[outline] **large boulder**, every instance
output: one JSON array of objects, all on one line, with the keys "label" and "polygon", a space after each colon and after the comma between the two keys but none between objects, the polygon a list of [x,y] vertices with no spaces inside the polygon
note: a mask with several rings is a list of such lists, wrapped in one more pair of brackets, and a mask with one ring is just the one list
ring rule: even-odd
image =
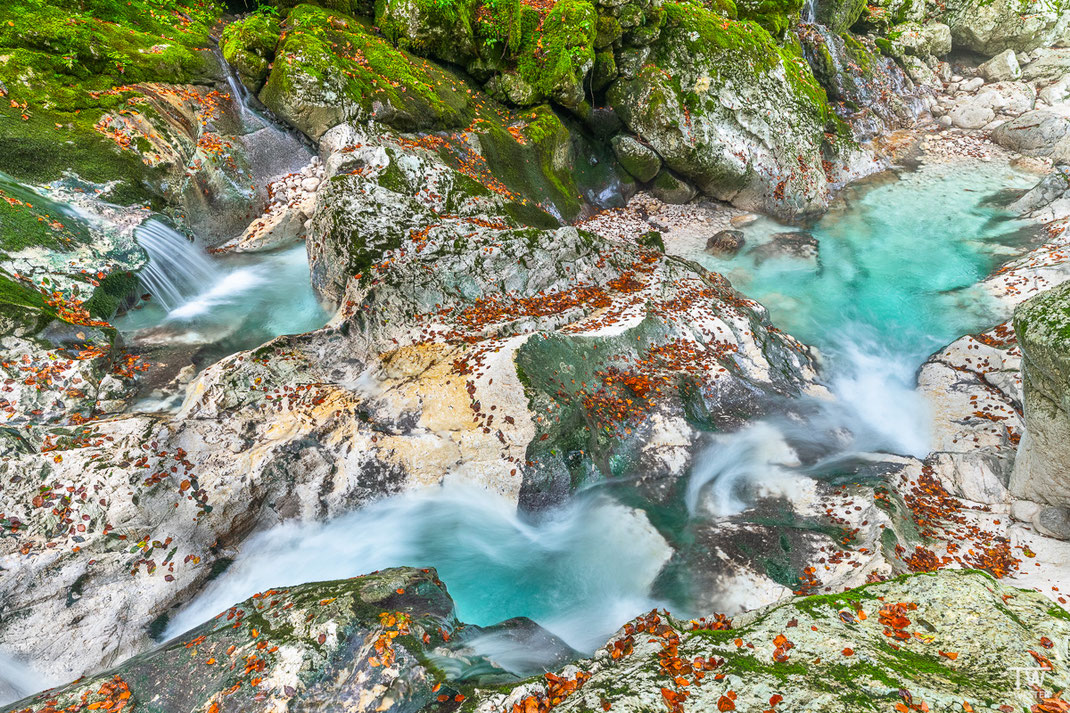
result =
[{"label": "large boulder", "polygon": [[1060,164],[1070,163],[1070,118],[1045,110],[1028,111],[1017,118],[1002,124],[993,131],[992,138],[995,142],[1006,148],[1026,155],[1048,157]]},{"label": "large boulder", "polygon": [[379,0],[375,5],[375,22],[382,34],[396,46],[417,54],[434,58],[441,61],[462,66],[475,59],[477,52],[473,28],[475,5],[472,1],[443,3],[432,0]]},{"label": "large boulder", "polygon": [[260,90],[269,73],[282,30],[278,19],[265,12],[257,12],[229,24],[224,28],[219,45],[224,58],[235,70],[241,82],[254,94]]},{"label": "large boulder", "polygon": [[889,43],[887,46],[893,56],[902,57],[906,55],[911,55],[922,58],[944,56],[952,50],[952,37],[950,29],[947,25],[939,22],[908,22],[892,27],[887,33]]},{"label": "large boulder", "polygon": [[834,33],[841,33],[850,29],[858,19],[866,6],[865,0],[823,0],[814,4],[816,9],[815,18],[818,22],[826,26]]},{"label": "large boulder", "polygon": [[287,18],[287,31],[276,51],[276,58],[259,97],[268,108],[313,139],[318,139],[330,128],[344,121],[380,121],[403,130],[435,128],[457,128],[469,125],[473,112],[468,87],[454,75],[391,45],[387,40],[376,36],[360,21],[352,17],[304,3],[292,10]]},{"label": "large boulder", "polygon": [[1064,32],[1070,19],[1063,0],[1038,0],[1034,2],[1024,3],[1018,0],[948,0],[940,17],[951,29],[955,48],[973,51],[991,57],[1009,49],[1019,52],[1030,51],[1047,44]]},{"label": "large boulder", "polygon": [[603,709],[631,713],[655,710],[742,710],[855,711],[871,709],[966,710],[996,709],[1059,710],[1063,702],[1042,692],[1040,709],[1034,688],[1016,685],[1017,668],[1045,670],[1045,691],[1061,691],[1070,681],[1064,668],[1052,662],[1054,647],[1070,633],[1067,614],[1041,593],[1006,586],[978,571],[947,571],[904,577],[843,592],[791,599],[729,620],[721,616],[685,621],[654,611],[631,622],[590,659],[577,662],[548,681],[530,681],[509,691],[482,689],[475,692],[475,712],[535,709],[542,700],[555,700],[554,709],[566,713]]},{"label": "large boulder", "polygon": [[832,115],[824,92],[805,63],[789,49],[778,46],[764,29],[752,23],[735,21],[694,5],[669,3],[664,6],[668,20],[646,63],[632,76],[622,77],[609,89],[608,99],[629,129],[659,153],[667,167],[709,195],[748,209],[759,208],[783,217],[820,211],[827,201],[827,178],[822,168],[824,133]]},{"label": "large boulder", "polygon": [[1064,283],[1021,304],[1015,311],[1014,324],[1022,352],[1023,366],[1025,432],[1022,439],[1011,480],[1011,491],[1019,498],[1056,505],[1070,505],[1070,283]]},{"label": "large boulder", "polygon": [[[513,637],[520,646],[525,640],[570,659],[569,647],[528,620],[514,620],[489,629],[467,626],[456,619],[452,600],[433,569],[395,568],[349,579],[277,588],[258,593],[160,647],[134,657],[114,667],[3,707],[6,712],[86,706],[91,710],[149,709],[172,711],[267,710],[300,710],[354,706],[363,711],[394,706],[410,711],[432,706],[443,697],[463,699],[459,685],[445,678],[443,662],[451,657],[470,669],[473,662],[463,655],[464,642],[477,636],[498,633]],[[483,675],[509,676],[489,659],[483,659]]]}]

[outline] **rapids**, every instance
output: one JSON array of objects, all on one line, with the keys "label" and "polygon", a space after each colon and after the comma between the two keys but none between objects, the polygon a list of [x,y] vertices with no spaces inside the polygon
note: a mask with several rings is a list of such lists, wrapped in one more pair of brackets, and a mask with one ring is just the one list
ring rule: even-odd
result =
[{"label": "rapids", "polygon": [[[680,501],[655,507],[624,483],[602,483],[575,494],[570,501],[548,513],[522,513],[493,495],[453,486],[394,496],[325,524],[284,525],[249,539],[229,569],[170,621],[167,635],[175,635],[237,601],[267,587],[344,577],[394,565],[434,566],[449,587],[462,620],[486,625],[515,616],[529,616],[579,650],[591,651],[625,620],[664,603],[683,615],[699,613],[686,592],[667,592],[659,574],[690,525],[745,513],[756,496],[777,495],[791,499],[802,479],[840,477],[844,460],[872,451],[922,455],[929,450],[925,408],[913,389],[916,370],[929,354],[962,333],[996,322],[999,316],[975,287],[1002,259],[1024,247],[1021,227],[1000,207],[997,195],[1001,189],[1028,186],[1028,179],[1001,165],[966,171],[936,166],[851,189],[840,206],[808,229],[820,246],[815,260],[763,256],[752,249],[727,262],[701,254],[689,256],[727,274],[737,288],[769,306],[775,323],[822,350],[831,398],[803,400],[794,417],[774,417],[729,434],[712,434],[696,458]],[[745,229],[749,246],[762,246],[789,228],[764,218]]]}]

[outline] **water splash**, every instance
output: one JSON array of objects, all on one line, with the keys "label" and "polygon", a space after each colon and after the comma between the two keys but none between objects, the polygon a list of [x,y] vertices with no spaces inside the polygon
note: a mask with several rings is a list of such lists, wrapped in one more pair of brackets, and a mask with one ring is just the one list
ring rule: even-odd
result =
[{"label": "water splash", "polygon": [[32,668],[13,657],[0,652],[0,707],[9,704],[56,684],[58,682],[47,679]]},{"label": "water splash", "polygon": [[173,619],[166,636],[174,636],[210,618],[227,607],[269,587],[349,577],[392,566],[434,566],[448,586],[461,621],[487,626],[519,615],[531,618],[578,650],[592,651],[629,618],[658,604],[648,596],[653,582],[672,551],[643,515],[601,493],[582,493],[555,511],[534,518],[518,513],[513,502],[485,491],[461,486],[426,489],[384,500],[325,524],[286,524],[247,540],[232,566],[200,596]]},{"label": "water splash", "polygon": [[714,442],[700,455],[689,479],[685,499],[688,513],[693,517],[704,511],[715,517],[726,517],[743,512],[747,507],[747,501],[757,497],[776,495],[794,495],[800,482],[789,468],[798,465],[798,457],[785,438],[784,433],[771,422],[758,422],[738,432],[715,437]]},{"label": "water splash", "polygon": [[156,219],[150,218],[139,225],[134,231],[135,240],[149,256],[149,261],[139,274],[142,283],[156,301],[162,304],[167,311],[176,309],[195,296],[210,288],[220,279],[220,273],[200,247],[172,228]]}]

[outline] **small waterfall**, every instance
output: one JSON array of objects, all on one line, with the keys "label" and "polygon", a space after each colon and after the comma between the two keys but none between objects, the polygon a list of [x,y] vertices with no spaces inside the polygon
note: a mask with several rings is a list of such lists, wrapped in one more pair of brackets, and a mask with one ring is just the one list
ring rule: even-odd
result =
[{"label": "small waterfall", "polygon": [[801,10],[801,20],[805,23],[815,23],[817,10],[817,0],[805,0],[805,1]]},{"label": "small waterfall", "polygon": [[247,118],[250,112],[248,105],[248,94],[246,88],[237,77],[233,68],[224,58],[220,49],[218,46],[213,46],[212,53],[218,61],[224,73],[225,78],[229,88],[232,100],[238,110],[240,119],[244,122]]},{"label": "small waterfall", "polygon": [[156,301],[160,303],[169,312],[207,289],[220,280],[220,272],[200,248],[180,233],[156,219],[148,219],[134,230],[135,241],[148,253],[149,261],[139,274],[142,283]]}]

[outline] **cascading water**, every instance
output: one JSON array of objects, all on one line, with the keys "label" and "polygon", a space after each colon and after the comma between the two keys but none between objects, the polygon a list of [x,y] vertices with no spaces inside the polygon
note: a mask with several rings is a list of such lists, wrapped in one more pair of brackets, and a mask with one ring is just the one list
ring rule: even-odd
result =
[{"label": "cascading water", "polygon": [[339,578],[399,565],[436,567],[456,603],[458,617],[469,624],[488,625],[520,615],[532,618],[579,650],[592,651],[627,618],[659,604],[649,598],[650,587],[672,551],[643,515],[598,492],[580,493],[562,507],[536,520],[517,513],[514,503],[483,490],[449,485],[383,500],[324,524],[284,525],[248,540],[232,566],[189,606],[173,619],[166,636],[176,635],[234,603],[268,587]]},{"label": "cascading water", "polygon": [[149,261],[139,274],[140,279],[153,298],[168,311],[174,310],[195,296],[203,292],[219,281],[220,273],[201,249],[183,235],[156,219],[148,219],[134,230],[135,241],[148,253]]}]

